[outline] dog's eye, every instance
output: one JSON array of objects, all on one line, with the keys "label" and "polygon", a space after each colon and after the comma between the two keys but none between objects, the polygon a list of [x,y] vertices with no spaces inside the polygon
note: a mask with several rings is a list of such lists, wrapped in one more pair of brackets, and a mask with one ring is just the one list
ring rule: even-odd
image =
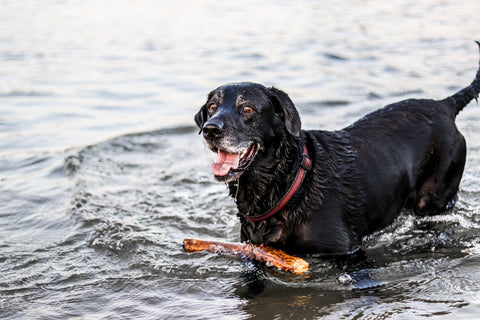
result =
[{"label": "dog's eye", "polygon": [[208,110],[211,112],[215,111],[217,108],[217,104],[213,103],[208,106]]},{"label": "dog's eye", "polygon": [[250,114],[254,112],[254,109],[251,107],[247,106],[246,105],[243,109],[244,112],[248,114]]}]

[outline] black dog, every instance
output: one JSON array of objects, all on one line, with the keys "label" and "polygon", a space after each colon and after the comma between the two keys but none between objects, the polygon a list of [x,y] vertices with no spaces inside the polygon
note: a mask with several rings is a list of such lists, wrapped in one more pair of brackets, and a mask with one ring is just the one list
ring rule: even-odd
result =
[{"label": "black dog", "polygon": [[444,100],[411,99],[389,105],[366,116],[347,128],[335,132],[301,130],[301,123],[297,110],[287,94],[275,88],[267,88],[259,84],[249,83],[226,84],[211,92],[206,103],[195,116],[196,124],[200,127],[206,146],[218,155],[210,168],[217,180],[228,183],[230,195],[235,198],[241,221],[241,240],[269,245],[291,253],[350,254],[361,246],[362,237],[391,223],[404,207],[412,208],[417,215],[429,215],[444,212],[454,206],[466,158],[466,146],[464,138],[455,125],[456,116],[480,91],[480,69],[471,85]]}]

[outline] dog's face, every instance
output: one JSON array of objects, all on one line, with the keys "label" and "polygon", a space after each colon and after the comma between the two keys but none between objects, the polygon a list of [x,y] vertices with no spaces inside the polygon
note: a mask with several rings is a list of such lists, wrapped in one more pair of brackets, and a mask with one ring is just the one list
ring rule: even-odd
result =
[{"label": "dog's face", "polygon": [[195,116],[195,120],[203,136],[205,145],[211,150],[217,154],[214,162],[211,166],[212,173],[218,181],[227,182],[237,179],[246,171],[254,167],[259,161],[260,155],[276,137],[285,133],[296,138],[299,137],[301,126],[299,115],[293,103],[285,93],[275,88],[267,88],[262,85],[253,83],[226,84],[210,92],[207,101]]}]

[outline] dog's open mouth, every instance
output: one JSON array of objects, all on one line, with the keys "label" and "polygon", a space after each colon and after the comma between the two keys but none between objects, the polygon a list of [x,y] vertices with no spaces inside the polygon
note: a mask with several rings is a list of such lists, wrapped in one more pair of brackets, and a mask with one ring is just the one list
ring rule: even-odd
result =
[{"label": "dog's open mouth", "polygon": [[213,174],[217,177],[226,177],[229,173],[233,173],[236,176],[238,175],[234,173],[240,173],[238,176],[245,170],[249,167],[256,155],[258,148],[257,144],[253,143],[253,144],[246,148],[240,153],[230,153],[226,151],[218,149],[214,150],[217,154],[213,164],[211,166],[211,170]]}]

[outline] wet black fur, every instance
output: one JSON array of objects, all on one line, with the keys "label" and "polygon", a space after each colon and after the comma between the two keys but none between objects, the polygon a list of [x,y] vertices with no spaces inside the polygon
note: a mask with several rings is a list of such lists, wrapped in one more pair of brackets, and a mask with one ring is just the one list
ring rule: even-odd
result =
[{"label": "wet black fur", "polygon": [[[228,183],[231,197],[235,197],[239,212],[248,215],[257,215],[273,208],[292,183],[301,163],[303,143],[307,146],[313,165],[300,188],[286,207],[272,217],[260,222],[249,221],[240,215],[241,225],[241,240],[267,244],[294,253],[343,254],[351,253],[360,248],[362,237],[391,223],[404,207],[411,207],[417,215],[428,215],[440,213],[453,207],[464,167],[466,156],[465,139],[455,126],[455,116],[480,92],[480,69],[471,85],[444,100],[411,99],[389,105],[366,116],[345,129],[331,132],[302,130],[299,116],[293,103],[283,91],[252,83],[227,84],[210,92],[206,103],[195,116],[196,123],[204,133],[205,143],[212,148],[229,146],[247,141],[259,144],[260,149],[252,164],[236,180],[233,175],[218,179]],[[221,128],[213,138],[204,132],[207,125]],[[251,114],[243,113],[243,106],[252,106],[255,111]],[[216,103],[216,110],[209,113],[208,106]]]}]

